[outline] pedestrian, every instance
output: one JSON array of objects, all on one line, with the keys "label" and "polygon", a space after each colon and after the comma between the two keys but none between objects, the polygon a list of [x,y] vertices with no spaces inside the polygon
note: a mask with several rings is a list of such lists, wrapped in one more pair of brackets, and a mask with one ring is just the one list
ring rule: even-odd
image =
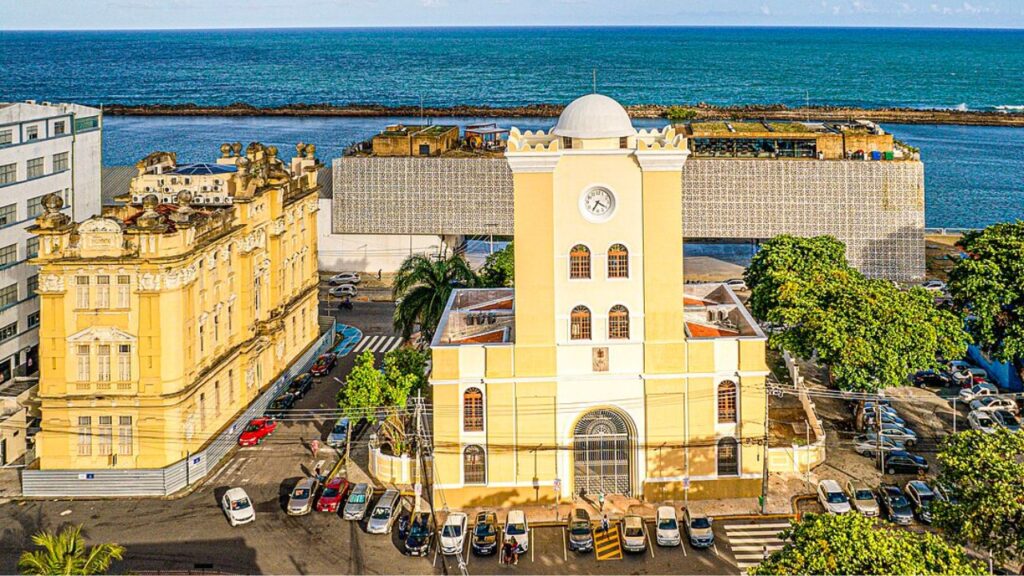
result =
[{"label": "pedestrian", "polygon": [[764,546],[763,544],[763,560],[767,560],[769,556],[768,547],[766,543]]},{"label": "pedestrian", "polygon": [[316,457],[319,450],[319,440],[315,439],[311,441],[310,446],[312,453],[312,454],[314,458]]},{"label": "pedestrian", "polygon": [[322,482],[323,480],[322,472],[321,468],[318,464],[314,469],[314,474],[318,482]]},{"label": "pedestrian", "polygon": [[602,531],[606,533],[609,529],[609,520],[607,514],[604,514],[602,518],[601,525]]},{"label": "pedestrian", "polygon": [[377,278],[379,282],[382,278],[382,269],[379,269],[377,274]]}]

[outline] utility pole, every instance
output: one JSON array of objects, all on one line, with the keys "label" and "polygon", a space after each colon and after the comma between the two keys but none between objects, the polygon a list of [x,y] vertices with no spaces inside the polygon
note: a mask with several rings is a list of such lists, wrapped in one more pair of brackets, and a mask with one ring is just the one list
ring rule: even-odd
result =
[{"label": "utility pole", "polygon": [[761,497],[761,513],[765,515],[766,511],[768,492],[768,475],[769,471],[768,460],[769,428],[769,404],[770,396],[768,392],[768,388],[766,385],[765,390],[764,434],[763,447],[762,455],[763,465],[762,492]]},{"label": "utility pole", "polygon": [[881,406],[880,397],[876,402],[875,408],[876,422],[876,444],[879,461],[879,468],[884,476],[884,457],[882,451],[882,429]]}]

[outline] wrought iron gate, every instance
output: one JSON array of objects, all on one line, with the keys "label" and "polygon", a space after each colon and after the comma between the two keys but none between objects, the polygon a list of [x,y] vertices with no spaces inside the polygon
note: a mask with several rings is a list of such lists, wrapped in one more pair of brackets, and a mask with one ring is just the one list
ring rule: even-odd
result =
[{"label": "wrought iron gate", "polygon": [[630,494],[630,447],[629,430],[623,418],[614,412],[607,410],[597,410],[586,415],[577,423],[574,432],[574,490],[576,494]]}]

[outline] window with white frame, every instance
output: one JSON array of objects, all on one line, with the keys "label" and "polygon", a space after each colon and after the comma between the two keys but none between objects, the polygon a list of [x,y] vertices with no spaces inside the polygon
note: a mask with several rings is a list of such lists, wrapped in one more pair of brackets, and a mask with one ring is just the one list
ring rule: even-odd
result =
[{"label": "window with white frame", "polygon": [[97,374],[97,380],[103,382],[109,382],[111,379],[111,346],[103,344],[98,346],[97,361],[97,365],[98,369]]},{"label": "window with white frame", "polygon": [[464,452],[463,475],[464,484],[486,484],[486,472],[485,453],[482,447],[476,445],[466,446]]},{"label": "window with white frame", "polygon": [[118,347],[118,375],[120,381],[129,381],[132,379],[131,368],[131,346],[126,344],[120,344]]},{"label": "window with white frame", "polygon": [[130,305],[130,276],[126,275],[117,275],[117,299],[116,304],[117,308],[128,308]]},{"label": "window with white frame", "polygon": [[91,378],[91,369],[90,346],[86,345],[78,345],[76,350],[77,364],[77,380],[80,382],[88,382]]},{"label": "window with white frame", "polygon": [[113,433],[111,416],[99,416],[98,421],[98,451],[100,456],[108,456],[112,454],[112,439]]},{"label": "window with white frame", "polygon": [[78,456],[91,456],[92,440],[91,417],[87,416],[80,416],[78,419]]},{"label": "window with white frame", "polygon": [[129,455],[133,454],[133,429],[131,416],[119,416],[118,447],[118,451],[119,455]]},{"label": "window with white frame", "polygon": [[96,293],[96,308],[109,308],[110,302],[110,277],[106,275],[99,275],[96,279],[97,288]]},{"label": "window with white frame", "polygon": [[83,309],[89,308],[90,304],[90,278],[86,276],[75,276],[76,292],[76,308]]}]

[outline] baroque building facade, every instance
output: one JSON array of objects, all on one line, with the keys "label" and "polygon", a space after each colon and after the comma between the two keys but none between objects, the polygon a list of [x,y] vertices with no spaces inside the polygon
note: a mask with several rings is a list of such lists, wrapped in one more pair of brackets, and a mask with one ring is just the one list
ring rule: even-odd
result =
[{"label": "baroque building facade", "polygon": [[315,147],[301,144],[289,165],[277,157],[277,149],[253,142],[243,151],[239,143],[223,145],[217,163],[178,164],[173,153],[155,152],[139,162],[124,204],[78,223],[61,211],[63,200],[55,194],[44,199],[44,212],[30,230],[41,238],[39,253],[41,310],[39,399],[42,420],[36,443],[40,469],[161,468],[201,449],[318,337],[316,228],[317,192]]},{"label": "baroque building facade", "polygon": [[432,375],[435,496],[453,506],[503,505],[554,501],[578,495],[619,494],[653,499],[739,497],[760,494],[763,466],[766,396],[765,336],[730,288],[721,284],[684,284],[682,238],[684,228],[680,172],[689,154],[685,136],[670,128],[637,132],[620,104],[596,93],[569,104],[550,133],[511,131],[506,158],[512,176],[516,288],[454,290],[432,342]]}]

